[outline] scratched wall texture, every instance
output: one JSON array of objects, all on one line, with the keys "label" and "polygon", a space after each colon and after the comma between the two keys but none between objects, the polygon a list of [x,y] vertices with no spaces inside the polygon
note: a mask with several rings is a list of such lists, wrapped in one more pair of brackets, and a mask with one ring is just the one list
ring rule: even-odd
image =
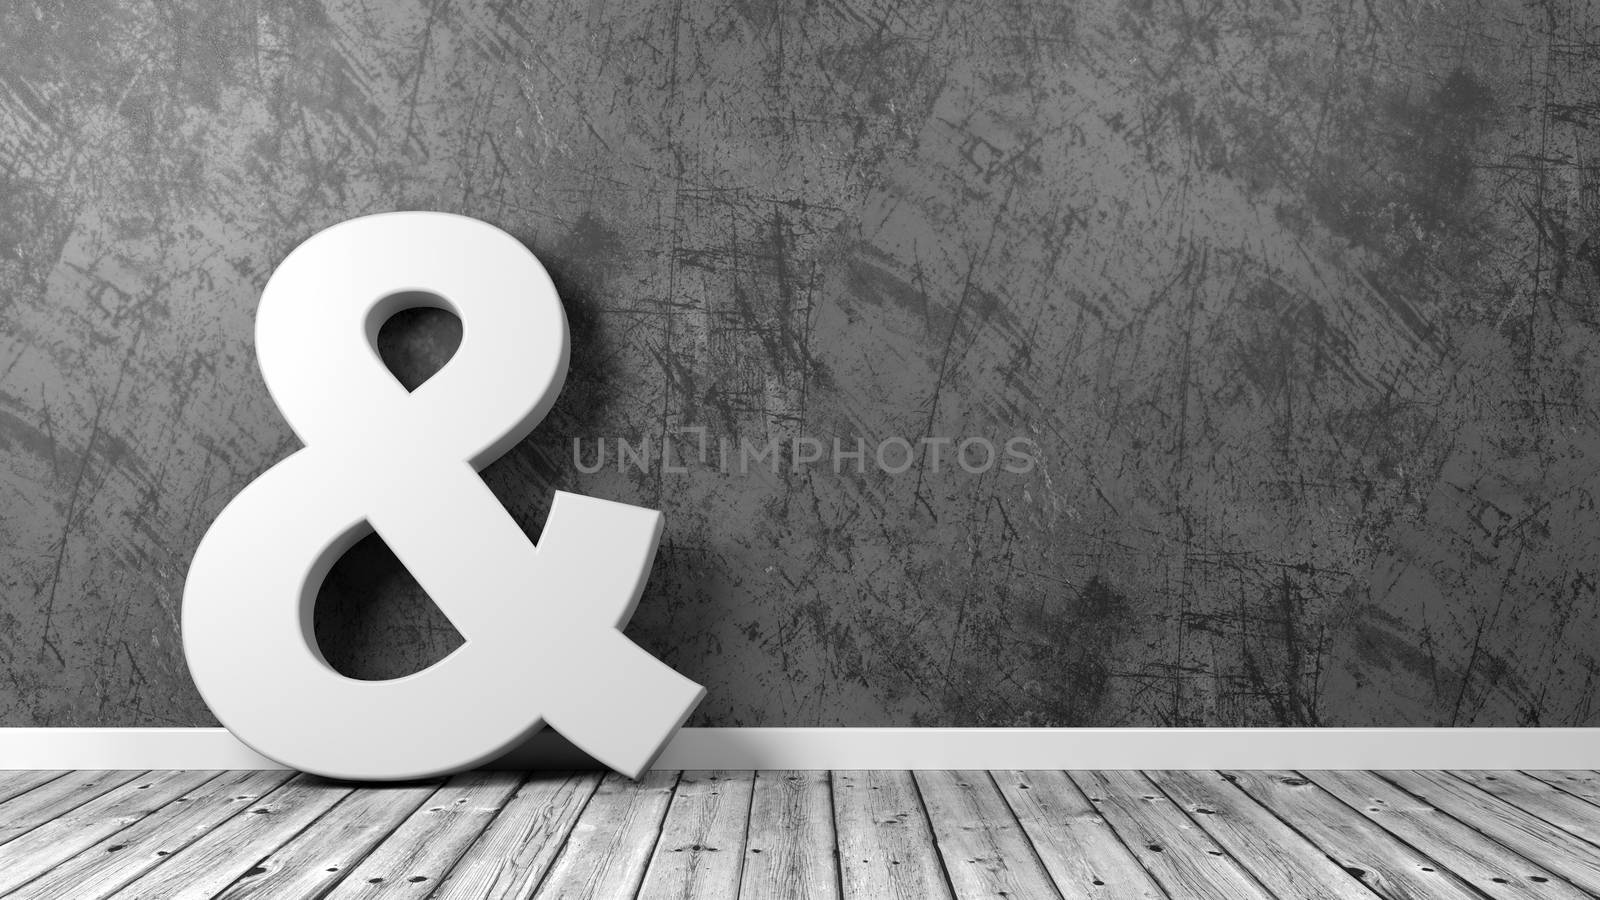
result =
[{"label": "scratched wall texture", "polygon": [[[1600,556],[1600,14],[1588,0],[986,0],[888,3],[620,0],[212,3],[201,0],[15,0],[0,11],[0,725],[210,725],[181,659],[178,623],[184,569],[209,520],[243,484],[298,446],[261,385],[251,342],[256,297],[277,260],[315,230],[360,213],[421,208],[466,212],[508,229],[541,256],[558,281],[574,327],[574,371],[547,425],[485,473],[518,520],[535,533],[555,488],[664,508],[669,531],[630,636],[711,690],[694,723],[712,725],[1597,725]],[[793,471],[579,472],[571,438],[640,440],[695,426],[727,439],[1027,436],[1038,448],[1031,473]],[[353,675],[384,678],[423,666],[461,641],[378,540],[341,561],[319,600],[319,635],[331,661]],[[417,315],[385,332],[384,351],[405,378],[423,377],[460,332],[449,317]]]}]

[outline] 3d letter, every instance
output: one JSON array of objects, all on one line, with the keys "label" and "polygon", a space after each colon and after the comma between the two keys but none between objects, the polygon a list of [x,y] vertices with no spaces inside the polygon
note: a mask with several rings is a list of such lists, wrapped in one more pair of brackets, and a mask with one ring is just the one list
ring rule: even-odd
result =
[{"label": "3d letter", "polygon": [[[635,778],[647,769],[705,692],[631,643],[620,633],[640,598],[663,527],[663,515],[654,511],[558,491],[536,548],[476,473],[530,433],[556,399],[567,372],[569,348],[566,317],[550,280],[536,258],[512,237],[481,221],[442,213],[401,212],[357,218],[323,230],[293,251],[273,273],[261,297],[256,330],[258,361],[274,402],[305,446],[248,484],[221,512],[196,550],[183,597],[182,640],[193,679],[213,712],[238,738],[268,757],[309,772],[337,778],[399,780],[449,773],[493,760],[548,723],[600,762]],[[324,660],[312,635],[312,608],[326,572],[352,544],[375,529],[467,641],[430,668],[393,681],[358,681],[339,675]],[[374,348],[378,326],[421,294],[461,317],[464,334],[456,355],[411,394],[389,373]]]}]

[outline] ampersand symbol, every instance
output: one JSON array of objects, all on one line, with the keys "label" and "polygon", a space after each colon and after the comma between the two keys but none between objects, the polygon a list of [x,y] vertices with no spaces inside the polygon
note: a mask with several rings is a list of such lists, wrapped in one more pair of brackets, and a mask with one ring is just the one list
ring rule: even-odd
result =
[{"label": "ampersand symbol", "polygon": [[[562,305],[540,262],[513,237],[481,221],[437,212],[400,212],[351,219],[316,234],[286,256],[263,290],[256,322],[257,358],[270,395],[304,446],[245,486],[220,513],[196,549],[181,609],[184,650],[195,683],[216,717],[245,744],[285,765],[328,777],[391,780],[433,776],[486,763],[519,744],[546,723],[600,762],[635,778],[644,773],[705,692],[621,635],[646,582],[665,520],[660,512],[558,491],[536,547],[477,473],[531,432],[558,396],[569,364],[568,328]],[[466,640],[428,669],[390,681],[360,681],[338,674],[323,658],[312,631],[312,611],[323,578],[342,553],[375,529]],[[375,350],[377,329],[420,296],[460,317],[464,334],[454,357],[411,393],[387,369]]]}]

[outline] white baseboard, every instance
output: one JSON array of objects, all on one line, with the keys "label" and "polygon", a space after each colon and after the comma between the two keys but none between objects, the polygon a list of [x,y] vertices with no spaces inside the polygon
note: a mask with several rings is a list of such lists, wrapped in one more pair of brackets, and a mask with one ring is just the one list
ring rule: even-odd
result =
[{"label": "white baseboard", "polygon": [[[1600,729],[1558,728],[1277,729],[1273,728],[1147,729],[828,728],[682,728],[655,765],[662,769],[1460,769],[1600,769]],[[0,769],[281,769],[218,728],[0,728]],[[591,765],[574,747],[547,730],[497,763],[500,768],[571,768]]]}]

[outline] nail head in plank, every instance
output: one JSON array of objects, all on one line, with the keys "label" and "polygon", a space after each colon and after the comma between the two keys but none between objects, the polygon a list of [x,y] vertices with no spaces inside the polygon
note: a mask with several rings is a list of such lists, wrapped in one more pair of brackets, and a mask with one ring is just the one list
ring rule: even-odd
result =
[{"label": "nail head in plank", "polygon": [[1053,770],[1029,771],[994,771],[992,775],[1063,897],[1099,900],[1160,900],[1167,897],[1100,814],[1064,772]]},{"label": "nail head in plank", "polygon": [[635,782],[615,773],[607,774],[580,815],[564,847],[537,895],[541,898],[598,898],[632,897],[638,890],[660,832],[679,773],[653,770]]},{"label": "nail head in plank", "polygon": [[457,863],[434,898],[438,900],[522,900],[532,896],[556,858],[581,813],[603,777],[598,772],[534,773],[520,786],[517,792]]},{"label": "nail head in plank", "polygon": [[1443,866],[1407,844],[1298,773],[1291,771],[1237,771],[1220,773],[1233,786],[1292,825],[1335,862],[1385,900],[1478,900],[1483,896],[1465,885]]},{"label": "nail head in plank", "polygon": [[685,771],[678,781],[638,897],[642,900],[668,900],[672,898],[706,898],[710,900],[736,900],[739,893],[754,784],[753,771]]},{"label": "nail head in plank", "polygon": [[0,848],[0,894],[11,891],[57,867],[105,838],[118,833],[222,773],[215,771],[164,770],[147,773],[103,794],[60,816],[42,824]]},{"label": "nail head in plank", "polygon": [[1072,772],[1068,774],[1152,876],[1172,897],[1215,900],[1240,900],[1245,897],[1272,900],[1232,857],[1172,803],[1141,773],[1129,771]]},{"label": "nail head in plank", "polygon": [[937,770],[914,772],[941,856],[957,898],[1002,897],[1053,898],[1061,895],[987,770]]},{"label": "nail head in plank", "polygon": [[67,773],[36,788],[0,803],[0,844],[4,844],[144,774],[144,770],[81,770]]},{"label": "nail head in plank", "polygon": [[1247,861],[1250,873],[1277,897],[1289,896],[1304,900],[1370,900],[1371,892],[1349,872],[1331,861],[1329,856],[1267,810],[1224,780],[1220,773],[1209,771],[1152,771],[1146,775],[1197,824],[1236,859]]},{"label": "nail head in plank", "polygon": [[365,785],[346,796],[304,830],[258,862],[218,896],[215,900],[243,900],[247,898],[321,897],[346,877],[376,846],[400,827],[402,823],[441,787],[436,781],[417,784],[389,785]]},{"label": "nail head in plank", "polygon": [[834,771],[832,781],[843,896],[849,900],[880,900],[885,897],[900,900],[949,900],[952,895],[913,776],[904,770]]},{"label": "nail head in plank", "polygon": [[1552,872],[1535,865],[1471,827],[1426,802],[1422,802],[1370,772],[1321,770],[1300,773],[1359,813],[1433,859],[1473,887],[1493,898],[1575,898],[1587,896]]},{"label": "nail head in plank", "polygon": [[351,792],[353,786],[301,774],[181,850],[171,855],[159,866],[112,895],[120,900],[183,900],[214,897],[330,809]]},{"label": "nail head in plank", "polygon": [[1440,809],[1536,864],[1556,872],[1580,888],[1592,894],[1600,894],[1600,848],[1568,833],[1538,817],[1444,772],[1396,771],[1381,773],[1384,778]]},{"label": "nail head in plank", "polygon": [[1526,811],[1551,824],[1592,844],[1600,845],[1600,806],[1583,799],[1546,782],[1517,771],[1457,771],[1452,774],[1506,803]]},{"label": "nail head in plank", "polygon": [[1600,804],[1600,773],[1587,770],[1530,770],[1524,773],[1592,803]]},{"label": "nail head in plank", "polygon": [[178,798],[119,833],[106,837],[12,895],[20,900],[88,900],[106,897],[163,863],[169,857],[240,812],[287,781],[294,773],[280,770],[252,771],[229,771]]},{"label": "nail head in plank", "polygon": [[765,770],[756,773],[741,891],[743,895],[778,900],[836,900],[839,896],[839,872],[833,814],[831,778],[827,771]]},{"label": "nail head in plank", "polygon": [[471,771],[452,776],[327,894],[326,900],[366,900],[428,897],[433,893],[471,843],[478,838],[523,781],[522,774],[508,771]]}]

